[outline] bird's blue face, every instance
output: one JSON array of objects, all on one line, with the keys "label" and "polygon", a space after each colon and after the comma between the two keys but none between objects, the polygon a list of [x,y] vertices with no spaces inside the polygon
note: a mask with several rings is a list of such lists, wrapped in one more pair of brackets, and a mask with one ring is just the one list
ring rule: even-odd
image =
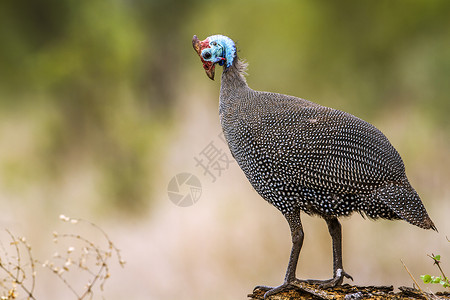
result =
[{"label": "bird's blue face", "polygon": [[203,41],[200,41],[195,35],[192,41],[194,49],[195,49],[203,62],[203,66],[207,74],[210,79],[214,79],[215,65],[217,62],[220,66],[224,66],[226,68],[231,67],[233,61],[236,56],[236,48],[234,42],[229,38],[225,36],[221,35],[215,35],[207,38]]},{"label": "bird's blue face", "polygon": [[205,61],[209,61],[213,63],[219,63],[219,65],[223,65],[226,60],[224,56],[224,47],[216,41],[212,40],[213,41],[209,41],[209,48],[204,48],[201,52],[201,56]]}]

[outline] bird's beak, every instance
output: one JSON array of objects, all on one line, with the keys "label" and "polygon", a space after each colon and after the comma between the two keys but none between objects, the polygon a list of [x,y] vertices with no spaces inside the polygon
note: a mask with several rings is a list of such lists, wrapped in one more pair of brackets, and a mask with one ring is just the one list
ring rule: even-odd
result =
[{"label": "bird's beak", "polygon": [[215,66],[213,62],[207,61],[204,60],[201,54],[202,50],[208,45],[208,40],[200,41],[196,35],[194,35],[192,40],[192,44],[195,51],[196,51],[200,58],[203,64],[203,68],[204,68],[207,75],[211,80],[214,80],[215,70]]}]

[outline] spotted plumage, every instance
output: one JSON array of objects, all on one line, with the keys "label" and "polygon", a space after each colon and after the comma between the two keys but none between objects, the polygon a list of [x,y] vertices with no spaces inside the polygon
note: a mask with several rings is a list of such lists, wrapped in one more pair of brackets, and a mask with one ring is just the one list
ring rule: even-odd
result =
[{"label": "spotted plumage", "polygon": [[[326,220],[333,238],[334,256],[334,279],[321,283],[327,287],[342,283],[343,276],[351,277],[343,271],[340,244],[340,225],[336,218],[358,212],[372,219],[383,218],[392,220],[401,219],[425,229],[435,229],[418,195],[407,179],[403,162],[400,156],[384,135],[372,125],[350,114],[299,98],[275,93],[256,91],[249,88],[245,79],[246,64],[237,58],[234,44],[230,43],[231,39],[216,34],[201,42],[194,36],[193,44],[203,62],[204,67],[209,77],[213,80],[215,61],[224,65],[221,84],[219,110],[221,124],[231,152],[253,187],[262,197],[281,211],[290,224],[293,240],[293,254],[300,251],[303,235],[299,212],[320,216]],[[291,256],[285,283],[290,285],[295,278],[296,257]],[[217,45],[211,49],[202,47],[205,41]],[[297,236],[302,240],[299,246],[294,240]],[[218,57],[211,57],[210,53],[217,53]]]}]

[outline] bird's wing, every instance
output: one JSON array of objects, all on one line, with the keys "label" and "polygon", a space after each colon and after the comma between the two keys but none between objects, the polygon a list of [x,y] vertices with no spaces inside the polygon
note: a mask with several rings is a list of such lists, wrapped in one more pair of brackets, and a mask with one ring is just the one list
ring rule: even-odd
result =
[{"label": "bird's wing", "polygon": [[284,109],[277,109],[275,113],[268,113],[264,118],[265,127],[264,134],[273,151],[272,155],[279,156],[279,167],[299,179],[300,184],[314,188],[325,189],[331,192],[344,192],[357,193],[370,191],[388,182],[400,182],[406,177],[403,162],[398,153],[383,134],[372,125],[354,116],[344,112],[320,106],[310,106],[297,108],[284,105]]}]

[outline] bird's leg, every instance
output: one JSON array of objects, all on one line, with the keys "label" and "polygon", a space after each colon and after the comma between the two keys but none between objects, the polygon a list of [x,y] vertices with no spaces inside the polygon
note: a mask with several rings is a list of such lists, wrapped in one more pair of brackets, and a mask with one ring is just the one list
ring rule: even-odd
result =
[{"label": "bird's leg", "polygon": [[296,211],[286,214],[285,216],[289,224],[292,240],[292,247],[288,265],[285,277],[284,283],[277,287],[257,286],[254,290],[258,289],[267,290],[264,296],[265,300],[269,296],[277,293],[286,289],[290,287],[292,283],[297,282],[296,275],[295,276],[299,255],[302,247],[304,236],[303,230],[300,217],[300,211]]},{"label": "bird's leg", "polygon": [[296,278],[295,273],[296,275],[296,270],[299,256],[303,243],[304,238],[304,234],[302,226],[299,212],[294,213],[294,214],[286,216],[288,222],[290,227],[291,233],[292,243],[292,247],[287,269],[285,277],[285,283],[293,282]]},{"label": "bird's leg", "polygon": [[329,218],[324,218],[328,225],[328,229],[332,239],[333,249],[333,270],[334,278],[327,280],[309,280],[306,282],[314,284],[319,284],[323,288],[333,287],[342,284],[344,277],[346,277],[352,280],[354,279],[343,270],[342,255],[342,240],[341,225],[336,217],[331,217]]}]

